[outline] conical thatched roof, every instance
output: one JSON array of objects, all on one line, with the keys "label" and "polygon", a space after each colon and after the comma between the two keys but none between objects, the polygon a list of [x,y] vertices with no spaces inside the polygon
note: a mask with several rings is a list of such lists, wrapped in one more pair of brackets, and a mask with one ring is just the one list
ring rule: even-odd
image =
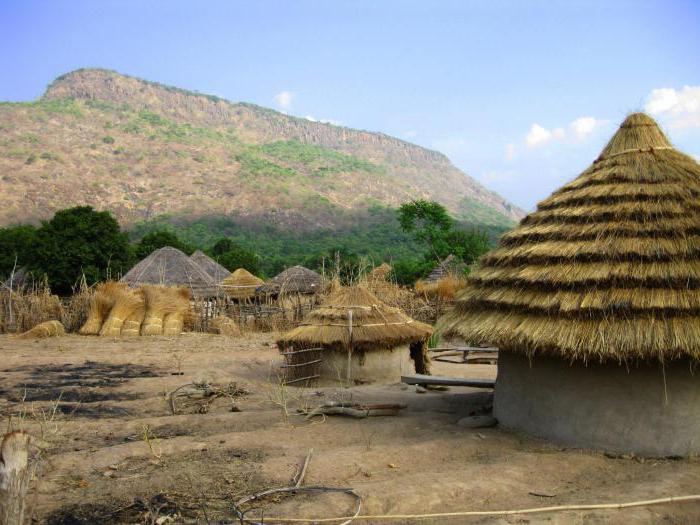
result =
[{"label": "conical thatched roof", "polygon": [[394,347],[415,342],[427,340],[433,331],[431,326],[412,319],[398,309],[386,305],[363,286],[341,288],[330,294],[321,306],[308,314],[300,326],[284,334],[277,342],[280,348],[290,345],[309,347],[318,345],[328,347],[345,347],[350,339],[350,316],[352,316],[352,349],[374,350]]},{"label": "conical thatched roof", "polygon": [[324,278],[316,272],[302,266],[296,265],[285,270],[259,288],[259,292],[282,295],[291,293],[312,294],[322,292],[327,283]]},{"label": "conical thatched roof", "polygon": [[191,260],[197,264],[212,278],[215,283],[219,283],[231,274],[226,268],[200,250],[196,250],[190,257]]},{"label": "conical thatched roof", "polygon": [[221,282],[220,285],[230,297],[237,299],[248,299],[255,296],[257,288],[264,284],[263,280],[255,276],[243,268],[239,268]]},{"label": "conical thatched roof", "polygon": [[181,251],[172,247],[163,247],[155,251],[138,263],[126,274],[119,280],[134,288],[146,284],[160,284],[172,286],[180,286],[189,288],[193,295],[197,297],[208,297],[218,294],[212,278],[199,266],[191,260]]},{"label": "conical thatched roof", "polygon": [[437,265],[423,281],[427,283],[434,283],[450,275],[458,276],[462,276],[466,268],[466,264],[458,260],[454,255],[450,254]]},{"label": "conical thatched roof", "polygon": [[502,237],[500,247],[481,258],[480,267],[471,274],[468,287],[458,295],[456,309],[441,320],[441,330],[462,336],[469,342],[494,344],[508,350],[532,354],[548,353],[568,359],[623,360],[638,358],[666,360],[685,356],[700,359],[700,166],[694,159],[673,149],[655,122],[643,113],[629,116],[592,166],[538,205],[537,210],[522,220],[520,226]]}]

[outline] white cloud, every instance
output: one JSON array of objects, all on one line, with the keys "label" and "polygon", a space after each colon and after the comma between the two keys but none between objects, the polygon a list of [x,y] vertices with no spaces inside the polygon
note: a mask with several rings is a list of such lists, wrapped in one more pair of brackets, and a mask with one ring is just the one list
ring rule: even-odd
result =
[{"label": "white cloud", "polygon": [[309,121],[313,122],[317,122],[325,124],[329,124],[337,126],[342,126],[343,122],[338,120],[323,118],[318,119],[310,115],[308,115],[304,117],[304,118]]},{"label": "white cloud", "polygon": [[515,158],[517,152],[516,147],[513,143],[506,144],[505,151],[506,160],[511,161]]},{"label": "white cloud", "polygon": [[557,128],[553,130],[549,130],[534,122],[524,140],[529,148],[535,148],[543,145],[553,140],[562,140],[565,136],[565,131],[561,128]]},{"label": "white cloud", "polygon": [[308,115],[304,118],[307,120],[313,122],[317,122],[317,118],[316,120],[313,116]]},{"label": "white cloud", "polygon": [[283,91],[274,96],[274,100],[279,107],[283,109],[289,109],[291,105],[293,97],[294,97],[294,93],[287,91]]},{"label": "white cloud", "polygon": [[673,88],[663,88],[653,89],[647,98],[645,110],[653,115],[668,118],[670,127],[675,128],[679,128],[700,127],[700,86],[684,86],[680,91]]},{"label": "white cloud", "polygon": [[569,126],[570,129],[576,139],[583,140],[608,122],[607,120],[602,120],[591,117],[582,117],[573,121]]}]

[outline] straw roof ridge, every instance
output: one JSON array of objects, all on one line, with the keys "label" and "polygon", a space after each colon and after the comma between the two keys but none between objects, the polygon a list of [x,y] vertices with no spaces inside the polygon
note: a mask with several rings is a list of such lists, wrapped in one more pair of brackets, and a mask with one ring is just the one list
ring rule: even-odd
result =
[{"label": "straw roof ridge", "polygon": [[214,281],[204,270],[181,251],[175,248],[167,246],[154,251],[136,265],[120,279],[120,282],[126,283],[129,287],[134,288],[147,284],[157,284],[187,287],[194,295],[199,297],[217,295]]},{"label": "straw roof ridge", "polygon": [[431,326],[412,319],[400,310],[385,304],[363,286],[343,287],[330,294],[323,304],[308,314],[300,326],[283,335],[277,342],[280,348],[290,345],[303,347],[320,346],[344,349],[351,341],[353,349],[370,350],[384,349],[427,340],[433,331]]},{"label": "straw roof ridge", "polygon": [[260,292],[277,294],[294,293],[312,294],[322,291],[326,284],[325,279],[318,273],[301,265],[297,265],[286,269],[270,280],[259,288]]},{"label": "straw roof ridge", "polygon": [[196,264],[197,264],[213,279],[215,283],[219,283],[231,274],[229,271],[215,260],[200,250],[196,250],[189,258]]},{"label": "straw roof ridge", "polygon": [[673,149],[663,132],[649,116],[640,113],[629,115],[598,157],[582,174],[542,201],[534,212],[523,219],[518,227],[502,237],[499,247],[484,256],[469,277],[467,287],[458,294],[455,308],[440,320],[439,329],[473,343],[486,343],[529,355],[549,354],[572,360],[674,359],[686,356],[700,361],[700,165],[692,158]]},{"label": "straw roof ridge", "polygon": [[238,268],[218,285],[224,289],[229,296],[238,299],[248,299],[255,296],[259,287],[264,284],[263,280],[257,277],[244,268]]}]

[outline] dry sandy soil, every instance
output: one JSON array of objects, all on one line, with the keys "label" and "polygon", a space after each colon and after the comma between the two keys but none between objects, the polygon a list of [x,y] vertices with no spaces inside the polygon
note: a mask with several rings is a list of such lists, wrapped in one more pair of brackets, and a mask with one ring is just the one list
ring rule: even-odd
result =
[{"label": "dry sandy soil", "polygon": [[[109,523],[234,522],[233,503],[247,494],[289,484],[310,448],[314,448],[304,484],[354,488],[362,497],[363,514],[411,514],[468,510],[511,509],[580,503],[621,502],[700,492],[700,459],[614,458],[592,451],[565,448],[496,428],[466,429],[455,424],[462,416],[483,411],[491,404],[491,393],[467,388],[421,393],[405,385],[308,388],[281,388],[275,377],[279,359],[271,334],[258,334],[239,339],[189,333],[176,338],[142,338],[119,340],[72,336],[39,341],[20,341],[0,335],[0,406],[3,428],[25,426],[35,435],[44,449],[32,495],[35,519],[39,523]],[[618,510],[574,511],[534,515],[384,521],[380,523],[700,523],[700,502]],[[251,515],[295,517],[326,517],[348,515],[354,502],[346,495],[300,495],[269,498],[257,503]],[[324,420],[307,421],[295,411],[333,399],[408,405],[398,416],[360,419],[332,416]],[[233,388],[210,403],[179,398],[174,416],[165,394],[184,384],[206,381]],[[488,378],[495,376],[495,365],[435,364],[435,374]]]}]

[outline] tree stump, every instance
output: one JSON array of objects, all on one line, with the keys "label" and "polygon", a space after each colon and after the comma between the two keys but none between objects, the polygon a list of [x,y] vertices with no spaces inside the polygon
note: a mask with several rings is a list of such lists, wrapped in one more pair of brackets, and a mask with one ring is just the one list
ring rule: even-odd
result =
[{"label": "tree stump", "polygon": [[24,525],[28,514],[26,507],[26,497],[31,475],[29,467],[29,445],[30,439],[29,435],[21,431],[15,431],[5,435],[0,448],[0,524],[7,525]]}]

